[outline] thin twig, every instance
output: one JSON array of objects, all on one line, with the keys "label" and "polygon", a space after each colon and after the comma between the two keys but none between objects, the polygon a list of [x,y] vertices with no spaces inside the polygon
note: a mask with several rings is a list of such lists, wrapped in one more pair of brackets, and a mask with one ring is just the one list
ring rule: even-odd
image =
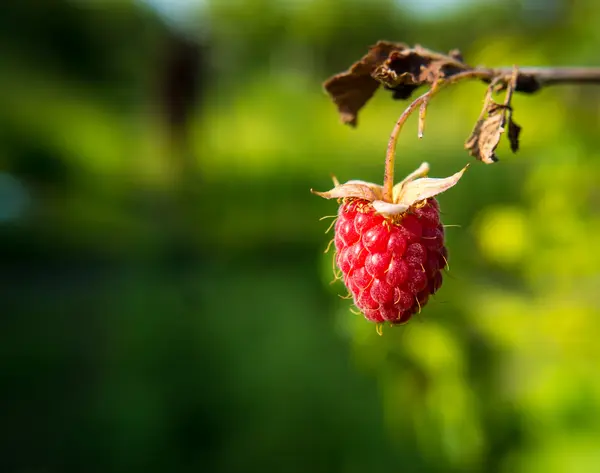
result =
[{"label": "thin twig", "polygon": [[[600,67],[519,67],[518,78],[530,78],[534,79],[538,86],[536,90],[542,87],[549,85],[571,83],[600,83]],[[404,50],[405,56],[413,53],[437,62],[441,62],[456,69],[455,76],[466,71],[477,71],[480,78],[488,83],[497,78],[508,84],[512,76],[515,67],[503,67],[499,68],[481,67],[472,67],[459,60],[455,57],[416,45],[415,47]]]},{"label": "thin twig", "polygon": [[[600,83],[600,67],[519,67],[517,82],[525,85],[515,88],[516,91],[534,92],[545,86],[563,84]],[[497,78],[508,85],[513,74],[514,67],[507,68],[471,67],[460,61],[450,55],[427,49],[420,46],[414,48],[405,50],[405,54],[415,53],[436,61],[440,61],[449,66],[456,68],[455,76],[466,71],[478,71],[479,78],[489,83]]]},{"label": "thin twig", "polygon": [[[600,83],[600,67],[519,67],[519,75],[534,77],[539,82],[541,86],[570,83]],[[508,79],[512,73],[512,68],[490,69],[493,76],[501,76]]]},{"label": "thin twig", "polygon": [[[600,83],[600,67],[519,67],[518,77],[525,77],[534,78],[538,84],[540,88],[548,85],[570,83]],[[491,81],[496,78],[500,78],[503,82],[508,83],[513,75],[514,67],[491,68],[489,67],[473,67],[469,66],[450,55],[427,49],[420,46],[415,46],[414,48],[406,50],[406,54],[413,52],[436,61],[441,61],[457,69],[457,74],[470,70],[476,70],[481,72],[481,78],[487,82]]]}]

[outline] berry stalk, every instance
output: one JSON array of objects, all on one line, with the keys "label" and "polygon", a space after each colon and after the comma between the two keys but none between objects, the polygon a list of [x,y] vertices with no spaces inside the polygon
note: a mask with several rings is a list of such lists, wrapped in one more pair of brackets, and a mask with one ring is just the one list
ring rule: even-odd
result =
[{"label": "berry stalk", "polygon": [[[403,126],[411,114],[419,107],[423,107],[421,114],[423,118],[425,114],[425,108],[430,100],[435,95],[444,87],[462,80],[487,77],[487,72],[482,70],[471,70],[453,75],[446,79],[440,79],[426,92],[413,101],[404,111],[396,123],[392,131],[388,145],[386,155],[384,175],[383,194],[382,200],[386,202],[392,202],[393,198],[394,176],[395,157],[398,138]],[[419,137],[422,137],[422,124],[419,125]]]}]

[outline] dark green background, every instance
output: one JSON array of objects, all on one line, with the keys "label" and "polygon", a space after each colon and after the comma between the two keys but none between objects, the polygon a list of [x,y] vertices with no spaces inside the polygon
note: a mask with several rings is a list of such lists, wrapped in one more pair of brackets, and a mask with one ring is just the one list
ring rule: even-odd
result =
[{"label": "dark green background", "polygon": [[[600,258],[599,167],[600,87],[562,86],[514,99],[515,119],[523,128],[521,151],[514,157],[503,143],[496,166],[474,163],[457,186],[439,197],[447,230],[450,270],[440,291],[411,324],[376,334],[374,325],[351,313],[341,285],[331,285],[331,255],[322,254],[330,238],[320,216],[336,214],[336,204],[309,194],[309,188],[329,189],[331,176],[382,182],[385,146],[394,123],[404,106],[381,91],[361,113],[356,130],[343,126],[320,84],[330,75],[346,68],[380,38],[445,50],[461,48],[468,63],[494,66],[599,65],[600,7],[594,0],[463,2],[458,7],[418,14],[404,2],[360,0],[338,1],[213,0],[198,3],[182,21],[165,20],[145,4],[122,1],[19,0],[0,6],[0,470],[8,473],[117,472],[501,472],[588,473],[600,470],[599,277]],[[400,139],[397,172],[401,177],[428,160],[435,178],[450,175],[472,160],[462,148],[481,106],[486,87],[473,82],[443,92],[431,103],[424,140],[416,140],[416,121],[411,118]]]}]

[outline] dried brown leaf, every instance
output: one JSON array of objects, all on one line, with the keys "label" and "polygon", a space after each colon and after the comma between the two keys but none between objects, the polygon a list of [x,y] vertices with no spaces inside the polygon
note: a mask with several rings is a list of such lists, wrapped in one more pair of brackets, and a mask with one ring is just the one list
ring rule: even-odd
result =
[{"label": "dried brown leaf", "polygon": [[510,144],[511,150],[514,154],[518,151],[519,147],[519,136],[522,129],[519,125],[515,123],[512,117],[512,109],[509,115],[508,132],[508,136]]},{"label": "dried brown leaf", "polygon": [[493,109],[487,111],[487,117],[480,117],[465,144],[465,148],[469,150],[470,154],[486,164],[490,164],[498,161],[495,152],[504,129],[505,116],[504,115],[502,105],[494,103]]},{"label": "dried brown leaf", "polygon": [[465,143],[465,148],[469,150],[470,154],[486,164],[496,163],[498,159],[495,153],[502,134],[505,130],[506,124],[508,121],[508,134],[511,150],[517,152],[519,145],[519,135],[522,128],[514,122],[512,118],[512,110],[509,105],[499,104],[490,100],[485,106],[484,111],[478,120],[471,134]]},{"label": "dried brown leaf", "polygon": [[391,52],[387,60],[380,65],[373,71],[372,76],[384,85],[386,89],[394,91],[393,98],[398,99],[408,99],[416,89],[422,85],[430,85],[444,78],[469,68],[451,56],[442,56],[417,46],[413,49]]},{"label": "dried brown leaf", "polygon": [[409,50],[395,51],[391,52],[388,58],[372,72],[373,77],[390,89],[394,89],[399,86],[406,85],[413,86],[422,84],[420,78],[421,70],[430,64],[430,60],[414,50],[410,49]]},{"label": "dried brown leaf", "polygon": [[439,79],[470,69],[463,62],[459,52],[455,50],[446,55],[433,52],[417,45],[413,48],[409,48],[406,44],[381,41],[369,49],[368,53],[346,71],[330,78],[324,84],[325,89],[332,98],[337,107],[343,122],[355,126],[357,122],[357,115],[359,111],[373,95],[381,84],[386,89],[392,91],[393,99],[407,100],[419,86],[436,83]]},{"label": "dried brown leaf", "polygon": [[[482,111],[472,133],[465,143],[465,148],[469,150],[470,154],[485,163],[490,164],[498,161],[495,152],[508,121],[508,134],[511,150],[515,153],[519,147],[519,136],[522,128],[514,122],[512,117],[513,111],[511,104],[513,94],[518,84],[519,71],[515,65],[509,82],[503,82],[498,78],[491,82],[487,91]],[[491,95],[501,90],[506,90],[503,104],[495,103]]]},{"label": "dried brown leaf", "polygon": [[371,76],[372,72],[387,59],[391,52],[404,50],[409,47],[405,44],[384,41],[380,41],[369,49],[368,53],[355,63],[346,71],[335,75],[324,83],[324,87],[333,100],[337,107],[343,122],[355,126],[357,122],[357,113],[373,95],[381,84]]}]

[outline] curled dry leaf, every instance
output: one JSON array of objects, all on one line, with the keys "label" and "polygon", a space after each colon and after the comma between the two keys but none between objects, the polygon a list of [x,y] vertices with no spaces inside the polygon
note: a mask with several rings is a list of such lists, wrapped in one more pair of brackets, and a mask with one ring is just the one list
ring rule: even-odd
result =
[{"label": "curled dry leaf", "polygon": [[413,50],[408,49],[400,51],[393,51],[386,60],[373,71],[372,76],[383,85],[387,89],[393,91],[393,98],[402,100],[408,99],[412,94],[423,82],[420,78],[421,74],[421,69],[426,67],[428,61]]},{"label": "curled dry leaf", "polygon": [[433,83],[442,78],[470,68],[463,63],[459,52],[455,50],[448,55],[439,54],[418,46],[411,48],[405,44],[385,41],[380,41],[369,49],[368,53],[355,63],[346,71],[335,75],[324,83],[324,87],[333,100],[337,107],[343,122],[355,126],[357,122],[357,115],[359,111],[373,95],[380,86],[392,91],[394,99],[408,99],[416,89],[422,85]]},{"label": "curled dry leaf", "polygon": [[488,89],[486,98],[482,112],[471,134],[465,143],[465,147],[473,157],[487,164],[496,163],[498,159],[495,153],[501,137],[508,122],[508,134],[511,150],[515,153],[519,147],[519,136],[521,131],[521,127],[515,123],[512,117],[513,110],[510,104],[514,85],[510,84],[508,85],[505,102],[501,104],[494,102],[491,98],[495,85],[493,82]]},{"label": "curled dry leaf", "polygon": [[387,60],[377,67],[372,75],[387,88],[394,91],[394,98],[408,99],[413,91],[421,85],[431,84],[443,78],[468,69],[468,66],[449,56],[439,56],[417,45],[415,48],[391,52]]},{"label": "curled dry leaf", "polygon": [[518,124],[516,124],[512,118],[512,111],[511,111],[508,118],[509,122],[508,127],[508,134],[511,150],[514,154],[518,151],[519,147],[519,136],[522,129]]},{"label": "curled dry leaf", "polygon": [[504,130],[505,118],[504,114],[505,110],[500,104],[493,104],[497,107],[488,111],[487,116],[478,120],[471,134],[465,143],[465,147],[470,154],[486,164],[490,164],[498,161],[495,151],[500,141],[500,137]]},{"label": "curled dry leaf", "polygon": [[379,41],[369,49],[368,53],[355,63],[346,71],[335,75],[324,83],[324,87],[333,100],[337,107],[343,122],[352,126],[356,126],[358,112],[374,94],[381,84],[371,75],[374,70],[387,59],[390,53],[408,48],[407,44],[384,41]]}]

